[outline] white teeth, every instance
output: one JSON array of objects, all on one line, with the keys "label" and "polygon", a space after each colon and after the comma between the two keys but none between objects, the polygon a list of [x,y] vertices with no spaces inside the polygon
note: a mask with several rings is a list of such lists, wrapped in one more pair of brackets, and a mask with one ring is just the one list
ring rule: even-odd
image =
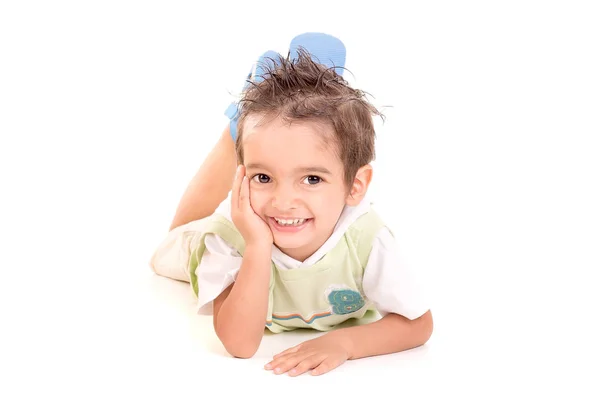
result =
[{"label": "white teeth", "polygon": [[289,225],[296,226],[301,224],[305,222],[305,219],[282,219],[274,218],[277,222],[278,224],[283,225]]}]

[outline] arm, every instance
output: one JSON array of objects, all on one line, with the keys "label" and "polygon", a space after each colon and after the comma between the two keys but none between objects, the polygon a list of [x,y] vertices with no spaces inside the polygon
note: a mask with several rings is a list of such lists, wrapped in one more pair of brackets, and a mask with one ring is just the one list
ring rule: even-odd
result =
[{"label": "arm", "polygon": [[363,287],[366,297],[375,304],[378,310],[385,316],[379,320],[368,324],[334,330],[315,339],[309,340],[275,355],[273,360],[264,367],[278,374],[288,372],[293,377],[312,369],[312,375],[319,375],[336,368],[347,360],[399,352],[422,345],[428,341],[433,331],[433,321],[431,313],[418,287],[417,281],[405,263],[389,229],[383,229],[374,242],[363,278]]},{"label": "arm", "polygon": [[273,370],[277,374],[288,372],[293,377],[312,369],[311,375],[319,375],[327,372],[339,366],[347,360],[399,352],[422,345],[428,341],[432,333],[433,327],[431,312],[428,311],[420,317],[410,320],[398,314],[391,313],[379,320],[366,325],[350,327],[332,331],[317,338],[302,343],[274,356],[273,360],[264,367],[269,370]]},{"label": "arm", "polygon": [[271,271],[270,264],[271,247],[263,246],[247,247],[235,284],[230,286],[214,300],[213,312],[214,316],[213,321],[216,333],[226,349],[233,356],[243,358],[250,358],[255,354],[261,342],[264,331],[268,305],[270,276]]},{"label": "arm", "polygon": [[[376,307],[385,317],[369,325],[359,326],[354,330],[343,332],[352,340],[352,358],[360,358],[366,356],[397,352],[419,346],[425,343],[432,334],[433,326],[433,320],[424,291],[418,276],[406,261],[399,244],[387,227],[379,231],[374,241],[363,278],[363,287],[365,295],[374,303]],[[377,338],[376,342],[367,339],[371,335]]]},{"label": "arm", "polygon": [[273,242],[272,234],[267,224],[254,211],[250,202],[249,180],[245,175],[245,168],[240,165],[237,171],[232,190],[232,220],[243,237],[246,245],[241,266],[236,282],[216,299],[214,303],[214,324],[217,335],[229,353],[234,356],[242,358],[249,358],[253,356],[259,347],[265,327],[269,297],[269,288],[271,272],[271,253]]},{"label": "arm", "polygon": [[350,359],[354,359],[399,352],[423,345],[428,341],[433,331],[433,319],[430,310],[412,321],[400,315],[391,313],[377,321],[364,325],[345,328],[327,333],[340,342],[347,351]]},{"label": "arm", "polygon": [[236,167],[236,157],[233,140],[230,134],[229,125],[226,126],[220,138],[190,182],[179,203],[169,230],[185,224],[192,221],[204,218],[213,213],[220,203],[226,199],[228,194],[231,189]]}]

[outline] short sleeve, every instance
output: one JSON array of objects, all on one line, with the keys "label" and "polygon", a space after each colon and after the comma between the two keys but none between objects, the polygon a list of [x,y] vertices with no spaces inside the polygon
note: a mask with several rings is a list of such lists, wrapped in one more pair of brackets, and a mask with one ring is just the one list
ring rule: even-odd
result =
[{"label": "short sleeve", "polygon": [[363,277],[363,289],[367,298],[373,302],[380,314],[384,316],[389,313],[395,313],[413,320],[425,314],[429,309],[422,286],[415,273],[407,264],[395,239],[388,228],[384,227],[375,238]]},{"label": "short sleeve", "polygon": [[212,315],[213,307],[213,300],[235,281],[242,263],[242,256],[230,245],[225,240],[214,234],[207,234],[205,237],[205,244],[206,248],[196,271],[198,286],[198,314],[203,315]]},{"label": "short sleeve", "polygon": [[189,272],[190,249],[196,245],[202,235],[202,221],[198,220],[177,227],[169,231],[166,236],[157,247],[152,255],[149,263],[151,268],[156,274],[173,279],[188,282],[190,281]]}]

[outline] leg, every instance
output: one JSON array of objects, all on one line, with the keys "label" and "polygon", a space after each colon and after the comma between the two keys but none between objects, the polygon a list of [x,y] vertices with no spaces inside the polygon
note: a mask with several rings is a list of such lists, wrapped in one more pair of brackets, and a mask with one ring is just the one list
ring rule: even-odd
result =
[{"label": "leg", "polygon": [[232,187],[237,163],[233,140],[228,125],[222,133],[220,138],[190,182],[180,201],[169,230],[185,224],[192,221],[201,219],[211,215],[222,201],[226,199],[228,194]]},{"label": "leg", "polygon": [[201,234],[202,228],[202,219],[212,214],[218,206],[227,196],[232,186],[237,162],[233,141],[228,124],[222,133],[219,139],[190,182],[179,203],[168,234],[155,250],[149,262],[151,268],[157,275],[186,282],[190,281],[188,268],[190,253],[189,248],[194,245],[195,233]]},{"label": "leg", "polygon": [[[221,202],[225,200],[232,186],[237,164],[234,141],[237,134],[237,103],[232,103],[224,113],[230,118],[230,122],[225,128],[219,140],[197,172],[189,184],[179,204],[172,222],[169,231],[187,223],[207,217],[213,213]],[[267,50],[254,65],[247,79],[257,82],[262,79],[260,75],[262,70],[261,63],[268,59],[276,57],[277,53]],[[250,86],[248,81],[243,88]]]}]

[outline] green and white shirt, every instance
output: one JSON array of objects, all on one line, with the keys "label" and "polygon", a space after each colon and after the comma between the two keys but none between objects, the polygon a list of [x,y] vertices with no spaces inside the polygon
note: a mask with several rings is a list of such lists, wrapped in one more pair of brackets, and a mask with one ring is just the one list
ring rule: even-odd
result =
[{"label": "green and white shirt", "polygon": [[[399,246],[391,231],[373,209],[371,204],[366,198],[358,206],[345,208],[331,236],[317,252],[303,262],[292,259],[273,245],[269,305],[265,321],[266,327],[274,333],[300,328],[310,328],[326,331],[349,319],[362,320],[393,312],[414,320],[430,309],[416,278],[402,257]],[[188,282],[198,299],[198,314],[212,314],[212,301],[237,278],[244,251],[244,241],[231,220],[229,209],[230,199],[227,198],[213,216],[181,226],[172,230],[158,247],[150,263],[155,273]]]}]

